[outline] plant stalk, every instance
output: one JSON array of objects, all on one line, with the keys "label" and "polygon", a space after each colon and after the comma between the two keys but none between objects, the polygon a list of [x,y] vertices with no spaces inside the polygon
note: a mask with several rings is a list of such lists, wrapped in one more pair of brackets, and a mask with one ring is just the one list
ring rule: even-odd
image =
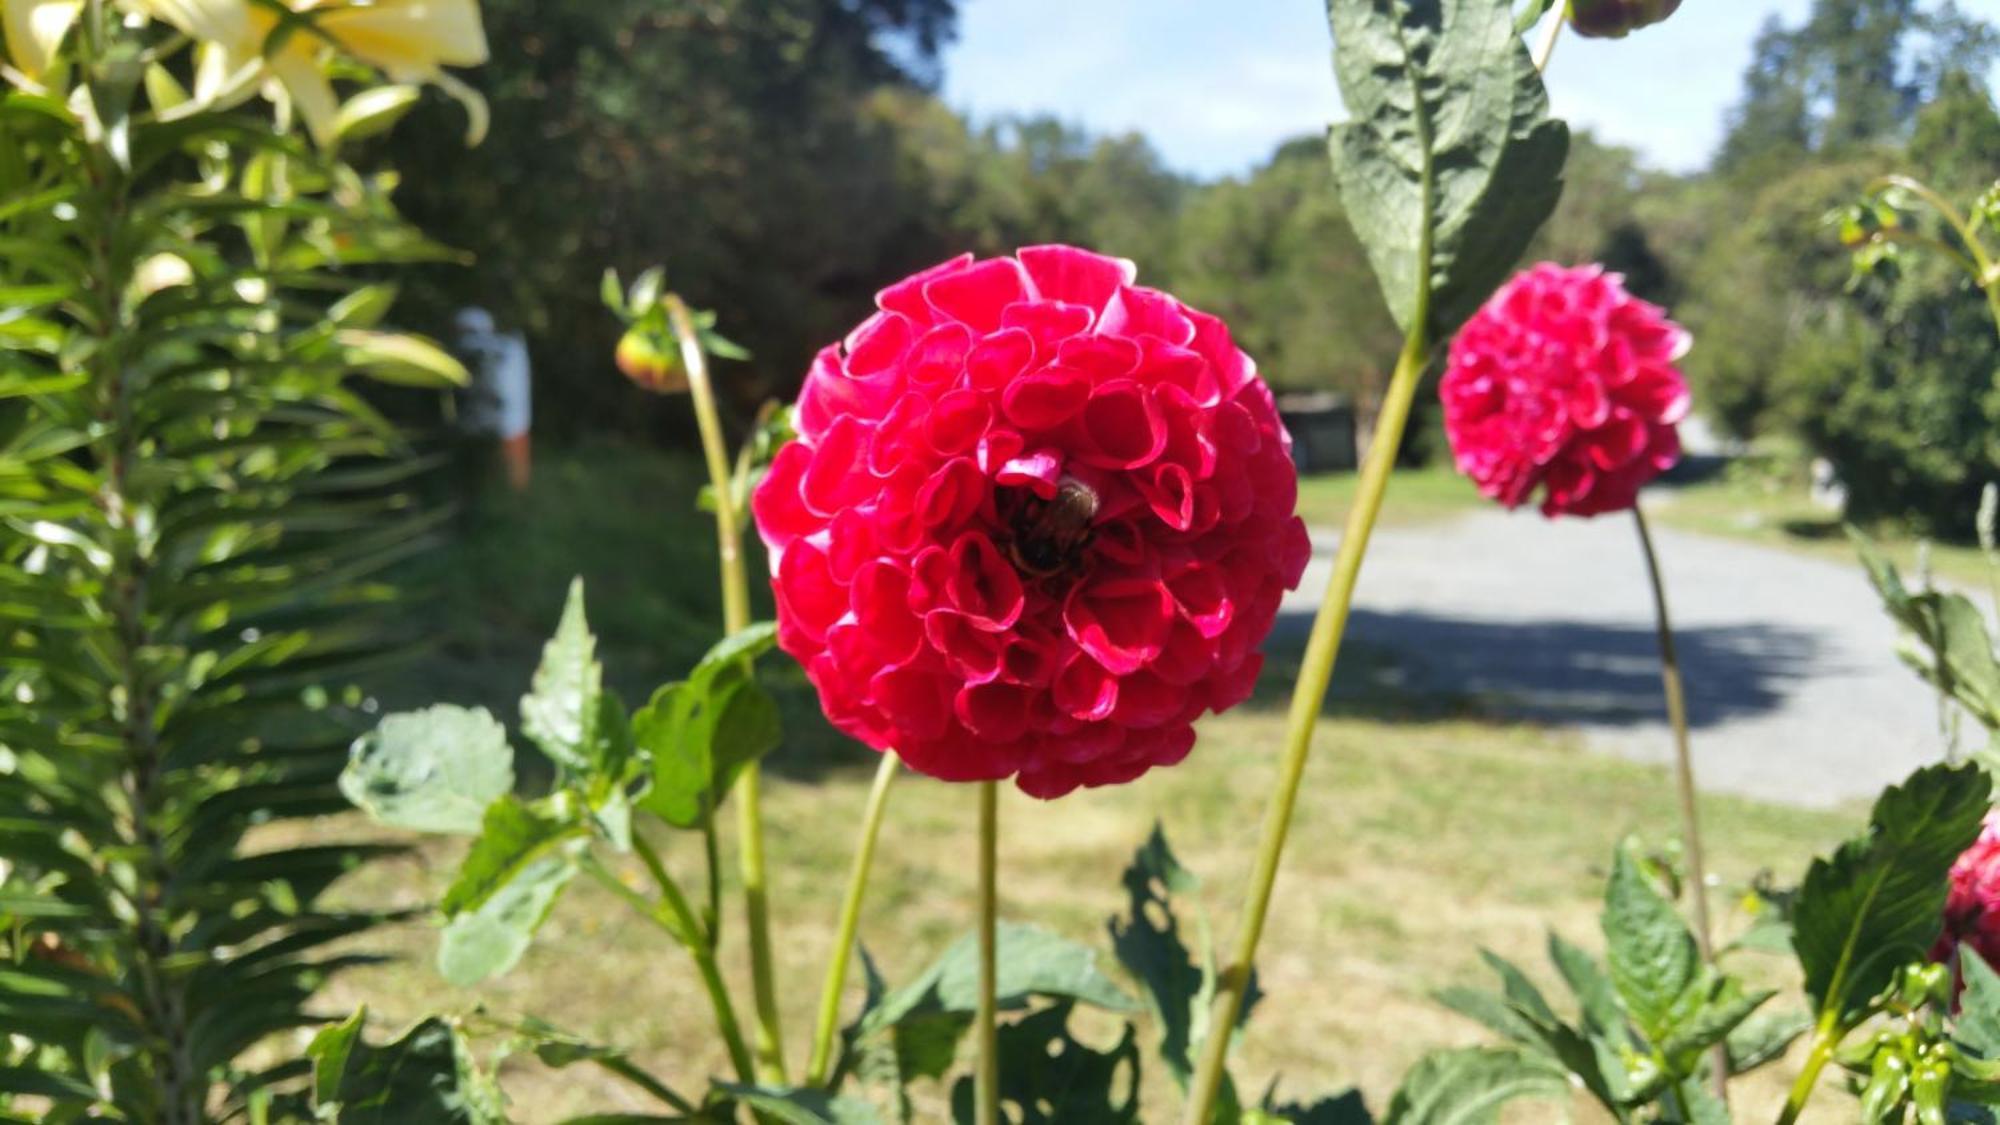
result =
[{"label": "plant stalk", "polygon": [[[1698,794],[1693,770],[1685,694],[1663,578],[1652,536],[1640,505],[1635,501],[1632,511],[1650,583],[1661,662],[1663,692],[1674,739],[1676,787],[1698,948],[1704,964],[1715,965],[1713,932],[1708,903],[1707,876],[1698,809]],[[1726,1051],[1719,1043],[1711,1052],[1713,1093],[1727,1106],[1728,1061]]]},{"label": "plant stalk", "polygon": [[977,1068],[975,1074],[976,1125],[1000,1125],[999,1104],[999,1067],[997,1033],[997,781],[980,782],[978,882],[979,991],[975,1023],[978,1040]]},{"label": "plant stalk", "polygon": [[891,786],[900,764],[893,752],[884,752],[866,803],[861,832],[841,910],[823,984],[810,1059],[804,1080],[807,1086],[823,1086],[830,1072],[841,999],[855,944],[861,910]]},{"label": "plant stalk", "polygon": [[1311,746],[1312,737],[1333,674],[1363,562],[1428,357],[1425,335],[1427,300],[1420,307],[1385,396],[1334,565],[1334,572],[1310,634],[1292,699],[1280,778],[1267,812],[1247,902],[1231,961],[1220,975],[1203,1055],[1191,1086],[1186,1125],[1208,1125],[1226,1075],[1227,1054],[1241,1011]]},{"label": "plant stalk", "polygon": [[[676,294],[662,298],[682,355],[714,497],[725,632],[732,636],[749,626],[751,618],[747,575],[742,555],[734,483],[706,359],[688,309]],[[735,787],[739,832],[739,855],[756,1020],[755,1044],[758,1080],[775,1085],[786,1084],[782,1034],[776,995],[768,905],[768,885],[763,844],[760,766],[754,762],[743,768]]]},{"label": "plant stalk", "polygon": [[1545,74],[1552,58],[1564,27],[1568,23],[1569,4],[1565,2],[1555,6],[1548,19],[1548,27],[1531,56],[1536,72]]},{"label": "plant stalk", "polygon": [[1795,1125],[1815,1090],[1821,1073],[1831,1058],[1839,1038],[1834,1029],[1823,1023],[1815,1032],[1805,1064],[1790,1090],[1784,1106],[1777,1120],[1777,1125]]}]

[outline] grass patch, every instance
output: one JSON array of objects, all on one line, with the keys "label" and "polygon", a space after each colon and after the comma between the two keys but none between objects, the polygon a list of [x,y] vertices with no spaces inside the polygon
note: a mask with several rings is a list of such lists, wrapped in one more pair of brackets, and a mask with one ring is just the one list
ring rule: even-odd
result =
[{"label": "grass patch", "polygon": [[[1419,523],[1448,518],[1490,503],[1480,496],[1472,483],[1446,464],[1399,470],[1391,477],[1382,514],[1383,525]],[[1305,476],[1300,483],[1299,513],[1315,528],[1338,528],[1344,525],[1360,479],[1357,472]]]},{"label": "grass patch", "polygon": [[[1360,1085],[1378,1108],[1408,1065],[1429,1047],[1482,1040],[1482,1032],[1427,999],[1435,987],[1484,981],[1477,950],[1487,946],[1547,978],[1540,950],[1547,927],[1597,947],[1595,912],[1611,848],[1627,832],[1663,840],[1677,822],[1663,771],[1585,753],[1573,738],[1528,724],[1489,722],[1468,706],[1417,705],[1340,693],[1319,733],[1260,967],[1267,998],[1253,1019],[1236,1071],[1255,1090],[1279,1074],[1291,1096]],[[697,477],[691,464],[638,449],[603,448],[550,458],[527,497],[486,496],[471,509],[462,539],[425,570],[438,594],[424,602],[443,638],[438,657],[377,691],[395,707],[437,700],[487,704],[510,717],[572,573],[585,575],[611,679],[632,699],[686,669],[716,633],[713,545],[705,518],[687,510]],[[1003,914],[1040,923],[1108,951],[1105,921],[1125,906],[1117,874],[1157,821],[1208,886],[1201,903],[1225,938],[1234,924],[1283,730],[1290,661],[1280,654],[1250,705],[1207,722],[1189,762],[1125,787],[1040,804],[1010,792],[1003,800]],[[341,977],[326,1000],[330,1011],[366,1002],[386,1026],[436,1010],[531,1014],[624,1048],[684,1091],[727,1068],[687,958],[608,895],[579,881],[516,972],[476,992],[450,989],[431,969],[435,929],[419,921],[372,936],[401,960]],[[795,671],[782,689],[790,732],[766,786],[773,910],[787,1030],[796,1074],[874,756],[827,731]],[[893,981],[908,980],[965,929],[973,911],[974,792],[908,776],[895,792],[861,936]],[[1860,823],[1860,815],[1807,812],[1717,796],[1704,802],[1716,876],[1733,888],[1768,870],[1785,882]],[[520,1121],[552,1121],[583,1112],[657,1112],[621,1085],[587,1068],[554,1071],[513,1063],[504,1077]],[[421,909],[435,901],[462,854],[463,841],[428,841],[407,860],[378,864],[349,877],[339,894],[357,904]],[[1390,493],[1397,518],[1440,517],[1479,501],[1448,471],[1399,475]],[[1352,476],[1307,481],[1305,506],[1313,522],[1336,522],[1352,494]],[[699,838],[662,839],[669,862],[690,889],[699,886]],[[1149,1120],[1170,1120],[1178,1103],[1158,1065],[1147,1068]],[[1746,1120],[1775,1110],[1783,1085],[1774,1074],[1745,1091]],[[748,1011],[735,901],[724,924],[740,1006]],[[306,829],[314,835],[368,831],[352,816]],[[942,1120],[943,1090],[929,1091],[919,1117]],[[1726,892],[1716,898],[1725,927],[1744,924]]]}]

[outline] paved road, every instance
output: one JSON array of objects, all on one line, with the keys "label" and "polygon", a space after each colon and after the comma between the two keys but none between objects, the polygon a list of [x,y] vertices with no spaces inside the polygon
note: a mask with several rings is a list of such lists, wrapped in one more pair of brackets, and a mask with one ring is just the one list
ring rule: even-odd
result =
[{"label": "paved road", "polygon": [[[1359,588],[1345,671],[1421,693],[1470,694],[1509,713],[1578,727],[1596,748],[1646,762],[1670,760],[1648,588],[1630,519],[1546,521],[1530,511],[1509,515],[1495,509],[1443,522],[1378,531]],[[1820,807],[1865,798],[1942,752],[1934,697],[1893,655],[1895,633],[1859,569],[1730,541],[1656,529],[1690,695],[1695,763],[1704,788]],[[1327,582],[1336,535],[1315,536],[1316,558],[1280,625],[1290,636],[1301,636]]]}]

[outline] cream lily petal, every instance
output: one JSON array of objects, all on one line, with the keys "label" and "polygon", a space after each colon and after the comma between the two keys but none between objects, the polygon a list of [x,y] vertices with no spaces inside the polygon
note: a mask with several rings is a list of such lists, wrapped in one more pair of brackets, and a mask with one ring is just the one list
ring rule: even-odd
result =
[{"label": "cream lily petal", "polygon": [[357,59],[383,69],[399,82],[426,79],[443,66],[473,66],[486,62],[490,54],[476,0],[380,0],[373,4],[328,10],[317,24]]},{"label": "cream lily petal", "polygon": [[47,70],[51,58],[81,11],[82,0],[0,0],[0,20],[4,20],[4,34],[7,53],[17,69],[30,78],[37,79]]},{"label": "cream lily petal", "polygon": [[316,143],[323,148],[334,143],[340,102],[334,88],[314,57],[312,49],[295,38],[293,42],[278,51],[267,63],[270,72],[289,95],[295,111]]},{"label": "cream lily petal", "polygon": [[221,44],[235,51],[251,45],[253,30],[251,15],[246,0],[126,0],[127,6],[168,24],[201,41]]},{"label": "cream lily petal", "polygon": [[440,71],[432,78],[435,83],[464,107],[468,115],[466,143],[470,146],[478,146],[484,139],[490,126],[490,111],[487,101],[479,92],[449,73]]}]

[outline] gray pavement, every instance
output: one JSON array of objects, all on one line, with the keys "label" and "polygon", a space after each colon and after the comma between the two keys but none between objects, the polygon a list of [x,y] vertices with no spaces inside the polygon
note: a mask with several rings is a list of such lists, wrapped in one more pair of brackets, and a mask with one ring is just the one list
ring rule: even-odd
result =
[{"label": "gray pavement", "polygon": [[[1632,522],[1628,517],[1547,521],[1534,512],[1504,513],[1496,508],[1442,522],[1378,530],[1358,590],[1344,671],[1411,692],[1474,697],[1488,709],[1577,728],[1594,748],[1650,763],[1670,760],[1649,591]],[[1895,632],[1857,564],[1843,566],[1774,549],[1656,528],[1689,694],[1696,769],[1703,788],[1819,807],[1864,799],[1942,753],[1936,698],[1894,655]],[[1299,592],[1288,601],[1280,629],[1301,636],[1325,588],[1338,535],[1315,532],[1315,557]]]}]

